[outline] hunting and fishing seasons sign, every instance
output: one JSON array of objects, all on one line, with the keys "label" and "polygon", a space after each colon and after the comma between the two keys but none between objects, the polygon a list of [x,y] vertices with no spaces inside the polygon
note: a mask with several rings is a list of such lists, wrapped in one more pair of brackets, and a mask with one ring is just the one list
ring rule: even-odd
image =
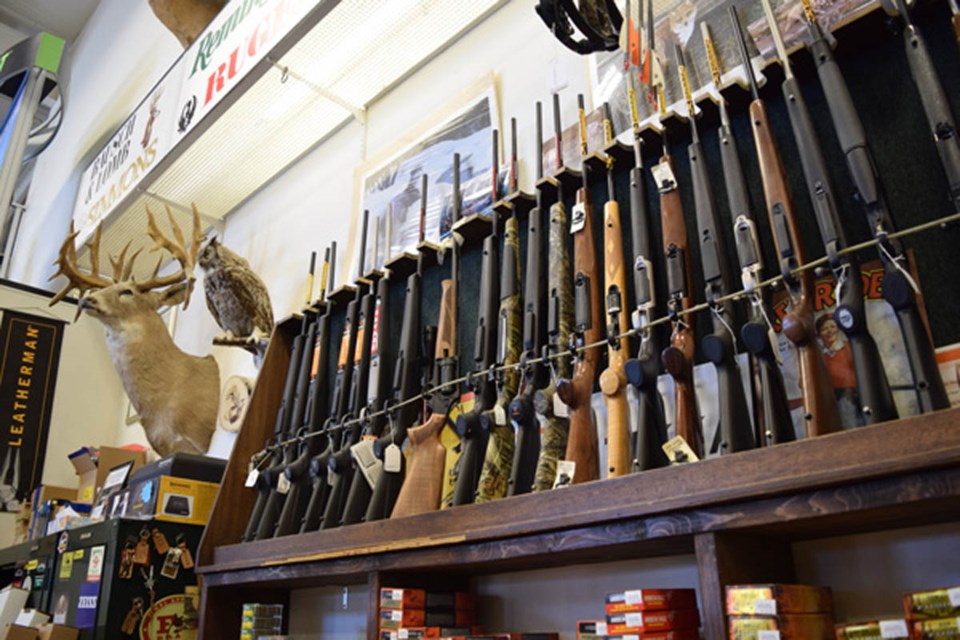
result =
[{"label": "hunting and fishing seasons sign", "polygon": [[3,309],[0,319],[0,419],[3,431],[0,453],[0,511],[17,511],[21,501],[28,496],[41,479],[64,327],[64,322],[55,319],[35,316]]}]

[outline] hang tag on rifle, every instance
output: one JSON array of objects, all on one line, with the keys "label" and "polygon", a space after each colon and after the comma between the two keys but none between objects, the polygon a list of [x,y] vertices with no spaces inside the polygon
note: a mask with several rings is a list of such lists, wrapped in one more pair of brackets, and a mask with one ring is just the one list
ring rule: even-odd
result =
[{"label": "hang tag on rifle", "polygon": [[672,168],[669,162],[664,161],[652,167],[651,171],[658,189],[659,193],[666,193],[672,191],[677,188],[677,182]]},{"label": "hang tag on rifle", "polygon": [[553,412],[556,417],[564,418],[569,417],[569,407],[561,399],[559,394],[555,393],[553,397]]},{"label": "hang tag on rifle", "polygon": [[509,423],[508,422],[506,412],[501,403],[496,403],[493,410],[495,424],[498,426],[503,426]]},{"label": "hang tag on rifle", "polygon": [[391,473],[400,473],[402,466],[402,453],[400,447],[393,443],[388,446],[384,452],[384,460],[383,471]]},{"label": "hang tag on rifle", "polygon": [[178,547],[171,547],[165,557],[163,566],[161,570],[161,576],[171,579],[176,579],[179,572],[180,563],[180,559],[182,552]]},{"label": "hang tag on rifle", "polygon": [[356,464],[357,469],[361,472],[364,478],[373,490],[382,472],[383,465],[379,459],[374,455],[374,439],[365,438],[355,445],[351,446],[350,452]]},{"label": "hang tag on rifle", "polygon": [[577,203],[573,208],[572,212],[570,232],[572,235],[584,229],[586,220],[585,203]]},{"label": "hang tag on rifle", "polygon": [[554,489],[566,487],[571,485],[574,477],[576,465],[575,461],[560,460],[557,463],[556,477],[553,486]]},{"label": "hang tag on rifle", "polygon": [[676,436],[661,446],[663,450],[672,464],[680,464],[699,461],[698,457],[690,447],[688,443],[680,436]]},{"label": "hang tag on rifle", "polygon": [[152,532],[152,536],[155,548],[158,554],[162,555],[168,553],[170,546],[166,537],[158,528],[154,528]]},{"label": "hang tag on rifle", "polygon": [[251,488],[255,486],[259,475],[259,471],[255,468],[251,469],[247,476],[245,481],[244,486],[248,488]]},{"label": "hang tag on rifle", "polygon": [[291,484],[285,473],[281,473],[278,477],[277,484],[277,492],[282,495],[286,495],[290,491]]}]

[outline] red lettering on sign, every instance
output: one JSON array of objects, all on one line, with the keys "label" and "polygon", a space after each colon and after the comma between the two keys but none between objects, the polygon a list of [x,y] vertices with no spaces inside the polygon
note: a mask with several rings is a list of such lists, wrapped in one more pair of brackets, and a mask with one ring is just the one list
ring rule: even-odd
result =
[{"label": "red lettering on sign", "polygon": [[815,282],[815,288],[814,309],[821,310],[832,306],[834,303],[833,295],[834,291],[833,285],[831,281],[821,281],[823,280]]}]

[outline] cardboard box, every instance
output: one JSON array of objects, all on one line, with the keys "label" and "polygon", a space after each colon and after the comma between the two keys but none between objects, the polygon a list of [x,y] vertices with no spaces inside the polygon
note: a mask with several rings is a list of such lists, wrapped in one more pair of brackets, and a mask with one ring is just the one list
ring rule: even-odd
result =
[{"label": "cardboard box", "polygon": [[779,584],[756,584],[754,585],[731,585],[726,587],[726,612],[731,615],[751,615],[774,616],[782,614],[803,613],[832,613],[833,609],[832,593],[829,588],[807,585]]},{"label": "cardboard box", "polygon": [[612,614],[606,616],[608,635],[640,634],[655,631],[696,628],[700,626],[699,614],[697,609],[686,609],[682,610],[648,611]]},{"label": "cardboard box", "polygon": [[926,620],[917,620],[912,622],[911,632],[913,640],[960,640],[960,617],[945,618]]},{"label": "cardboard box", "polygon": [[101,487],[104,480],[111,469],[126,462],[133,461],[132,472],[144,464],[146,460],[146,452],[141,449],[134,449],[110,447],[103,446],[96,451],[97,461],[94,461],[95,451],[87,447],[82,448],[70,454],[69,458],[75,469],[79,480],[75,501],[84,504],[92,505],[95,501],[97,490]]},{"label": "cardboard box", "polygon": [[943,618],[960,615],[960,586],[955,586],[905,594],[903,599],[904,607],[908,620],[922,620]]},{"label": "cardboard box", "polygon": [[0,640],[37,640],[38,636],[38,629],[13,624],[5,627],[0,635]]},{"label": "cardboard box", "polygon": [[611,635],[604,636],[605,640],[700,640],[700,635],[698,629],[681,629],[667,631],[653,632],[641,634]]},{"label": "cardboard box", "polygon": [[730,640],[762,640],[761,631],[779,631],[779,640],[835,640],[834,619],[831,614],[783,614],[778,616],[730,616],[728,627]]},{"label": "cardboard box", "polygon": [[8,586],[0,590],[0,630],[9,625],[13,624],[26,603],[29,595],[29,591],[22,589]]},{"label": "cardboard box", "polygon": [[836,640],[882,640],[908,638],[910,637],[907,621],[902,619],[875,621],[841,624],[837,624],[835,628]]},{"label": "cardboard box", "polygon": [[432,639],[440,637],[440,627],[415,627],[413,628],[403,628],[396,630],[380,629],[379,634],[380,640],[411,640]]},{"label": "cardboard box", "polygon": [[79,629],[60,624],[48,623],[40,626],[39,631],[38,640],[76,640],[79,636]]},{"label": "cardboard box", "polygon": [[693,609],[697,607],[695,589],[639,589],[607,594],[605,602],[606,613],[611,614],[637,612],[650,610],[685,609]]},{"label": "cardboard box", "polygon": [[411,589],[381,588],[380,593],[380,605],[381,609],[402,609],[406,608],[417,609],[423,609],[425,604],[426,594],[424,590],[420,589]]},{"label": "cardboard box", "polygon": [[111,510],[111,517],[149,518],[186,524],[195,524],[206,525],[219,488],[218,484],[194,480],[176,478],[169,476],[159,476],[135,485],[116,496],[122,506]]},{"label": "cardboard box", "polygon": [[15,624],[20,626],[37,628],[41,625],[50,621],[50,616],[47,614],[34,609],[23,609],[18,615],[15,621]]},{"label": "cardboard box", "polygon": [[425,612],[421,609],[412,609],[392,610],[386,609],[380,611],[380,629],[398,629],[406,627],[420,627],[425,626]]}]

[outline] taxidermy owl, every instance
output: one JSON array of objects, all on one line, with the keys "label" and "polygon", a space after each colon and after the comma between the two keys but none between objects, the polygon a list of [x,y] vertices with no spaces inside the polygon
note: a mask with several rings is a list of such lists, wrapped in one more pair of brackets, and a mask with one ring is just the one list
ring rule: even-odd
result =
[{"label": "taxidermy owl", "polygon": [[273,314],[268,292],[262,280],[250,267],[246,260],[220,243],[216,236],[201,251],[198,262],[204,273],[204,287],[207,305],[214,318],[225,334],[214,339],[214,344],[229,346],[241,346],[255,355],[258,364],[265,350],[266,343],[274,324]]}]

